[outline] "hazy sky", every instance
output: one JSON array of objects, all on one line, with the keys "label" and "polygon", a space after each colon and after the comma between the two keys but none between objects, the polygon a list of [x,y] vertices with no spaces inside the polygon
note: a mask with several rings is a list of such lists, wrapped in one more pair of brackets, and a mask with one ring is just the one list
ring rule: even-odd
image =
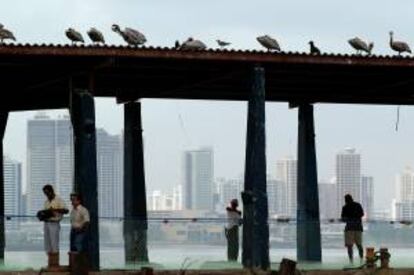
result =
[{"label": "hazy sky", "polygon": [[[209,47],[215,47],[214,40],[219,38],[233,42],[234,48],[249,49],[261,49],[254,37],[263,34],[270,34],[279,40],[282,49],[290,51],[308,51],[307,42],[312,39],[324,52],[351,53],[351,49],[346,40],[357,35],[375,42],[374,54],[391,54],[388,44],[388,32],[393,29],[397,38],[414,44],[413,16],[414,2],[406,0],[390,1],[331,1],[325,0],[303,1],[264,1],[218,0],[202,1],[178,0],[115,1],[95,0],[81,1],[47,0],[28,1],[19,0],[3,1],[0,11],[0,22],[13,31],[19,42],[44,43],[68,43],[63,31],[68,27],[73,27],[84,33],[89,27],[94,26],[102,30],[108,42],[112,44],[123,44],[122,39],[109,30],[112,23],[139,29],[147,36],[148,45],[171,46],[177,38],[182,40],[190,36],[203,40]],[[247,104],[242,102],[173,101],[143,100],[143,111],[147,182],[149,189],[163,188],[167,189],[180,182],[181,166],[181,151],[201,146],[213,146],[215,151],[215,176],[238,177],[243,171]],[[388,208],[394,193],[394,177],[407,165],[414,166],[414,126],[410,122],[414,116],[413,108],[402,105],[399,131],[395,132],[396,106],[337,105],[317,104],[315,110],[316,136],[319,167],[319,178],[329,180],[334,174],[335,153],[346,147],[355,147],[362,155],[362,172],[374,176],[376,208]],[[288,109],[286,104],[270,103],[266,104],[268,173],[274,176],[276,159],[289,155],[296,155],[297,131],[297,111]],[[27,118],[34,116],[31,112],[11,114],[5,138],[5,153],[23,161],[26,145],[25,135]],[[97,126],[104,126],[110,133],[119,133],[123,125],[122,106],[116,106],[114,101],[97,99]]]}]

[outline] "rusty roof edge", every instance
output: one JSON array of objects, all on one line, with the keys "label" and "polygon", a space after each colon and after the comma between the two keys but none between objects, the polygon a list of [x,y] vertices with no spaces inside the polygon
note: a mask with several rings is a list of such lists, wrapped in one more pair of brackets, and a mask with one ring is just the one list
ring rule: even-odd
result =
[{"label": "rusty roof edge", "polygon": [[295,52],[269,53],[269,52],[253,50],[224,50],[210,49],[199,51],[178,50],[173,48],[149,47],[114,46],[110,45],[106,46],[94,46],[90,45],[84,46],[60,45],[46,44],[9,44],[0,46],[0,56],[5,55],[28,56],[26,55],[74,56],[105,57],[155,58],[164,59],[173,59],[217,61],[233,61],[253,63],[275,63],[298,64],[345,65],[376,66],[389,66],[414,67],[414,58],[410,57],[386,56],[368,56],[341,54],[331,54],[313,55],[305,53]]}]

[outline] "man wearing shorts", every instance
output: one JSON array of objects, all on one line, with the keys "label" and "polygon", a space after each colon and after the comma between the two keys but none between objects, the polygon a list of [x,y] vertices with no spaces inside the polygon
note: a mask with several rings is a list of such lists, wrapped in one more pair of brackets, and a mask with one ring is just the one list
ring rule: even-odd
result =
[{"label": "man wearing shorts", "polygon": [[348,256],[351,263],[353,262],[353,244],[356,244],[359,254],[360,259],[363,260],[363,256],[362,237],[363,228],[361,218],[365,215],[362,207],[359,202],[355,202],[350,194],[346,194],[344,198],[345,198],[345,204],[342,209],[341,217],[342,221],[346,223],[345,230],[345,245],[348,251]]}]

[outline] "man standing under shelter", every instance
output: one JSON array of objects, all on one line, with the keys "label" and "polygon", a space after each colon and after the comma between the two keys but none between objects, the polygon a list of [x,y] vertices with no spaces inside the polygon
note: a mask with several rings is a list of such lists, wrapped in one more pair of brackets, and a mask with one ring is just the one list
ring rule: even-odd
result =
[{"label": "man standing under shelter", "polygon": [[360,203],[354,201],[351,195],[348,194],[344,196],[345,204],[342,209],[341,220],[346,223],[345,230],[345,246],[347,247],[348,255],[350,263],[354,262],[353,261],[353,244],[357,244],[356,245],[358,249],[359,255],[361,262],[363,259],[362,232],[363,232],[362,220],[361,220],[364,215],[363,209]]}]

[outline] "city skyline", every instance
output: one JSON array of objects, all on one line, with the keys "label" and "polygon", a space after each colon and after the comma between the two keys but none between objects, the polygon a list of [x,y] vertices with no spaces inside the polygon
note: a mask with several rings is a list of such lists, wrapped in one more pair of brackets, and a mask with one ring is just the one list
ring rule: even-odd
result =
[{"label": "city skyline", "polygon": [[[147,178],[147,187],[150,192],[154,190],[159,189],[159,186],[152,181],[151,177],[151,173],[148,173]],[[383,207],[375,207],[374,205],[373,211],[381,211],[387,209],[391,210],[393,195],[389,204],[385,203],[380,204]],[[55,118],[65,116],[67,112],[61,111],[53,111],[49,112],[45,112]],[[332,172],[319,177],[319,182],[329,182],[333,176]],[[181,183],[179,178],[172,181],[169,179],[170,185],[164,187],[168,190],[171,190],[176,185]],[[242,177],[243,173],[243,167],[236,173],[232,173],[238,176],[230,175],[224,175],[225,178],[233,178]],[[272,169],[272,165],[268,165],[268,172],[272,178],[276,178],[276,169]],[[148,148],[149,147],[145,146],[146,159],[145,163],[147,168],[149,166],[148,163],[151,163],[151,158],[148,154]],[[215,170],[222,171],[219,166],[220,160],[215,159]],[[114,131],[113,129],[114,135],[121,133],[123,128],[119,127],[120,131]],[[33,118],[33,117],[40,112],[31,112],[32,116],[27,119]],[[223,173],[216,175],[214,178],[223,177]],[[334,152],[339,152],[345,149],[339,149],[335,148]],[[13,155],[9,153],[6,146],[5,150],[5,154]],[[25,168],[25,162],[23,159],[23,172],[25,171],[24,166]],[[364,164],[365,166],[369,165],[371,159]],[[364,168],[363,170],[363,175],[368,174]],[[197,147],[196,145],[192,145],[188,148],[193,148]],[[395,170],[392,174],[394,179],[396,173]],[[217,155],[220,155],[221,152],[216,151]],[[332,163],[327,166],[329,167],[333,167]],[[97,124],[97,128],[101,128],[99,124]],[[377,181],[376,179],[375,185],[377,188]],[[144,140],[144,143],[147,144],[146,140]],[[281,157],[280,159],[287,158],[285,157]],[[319,163],[319,170],[321,165]],[[186,150],[182,149],[181,152]],[[99,108],[97,108],[97,109],[99,113]],[[20,160],[14,157],[14,159]],[[24,180],[25,178],[24,174],[23,176]],[[375,199],[376,202],[379,199]],[[40,113],[45,113],[44,111]],[[182,165],[177,165],[180,167]],[[377,179],[377,177],[373,176]],[[377,190],[374,191],[377,192]]]}]

